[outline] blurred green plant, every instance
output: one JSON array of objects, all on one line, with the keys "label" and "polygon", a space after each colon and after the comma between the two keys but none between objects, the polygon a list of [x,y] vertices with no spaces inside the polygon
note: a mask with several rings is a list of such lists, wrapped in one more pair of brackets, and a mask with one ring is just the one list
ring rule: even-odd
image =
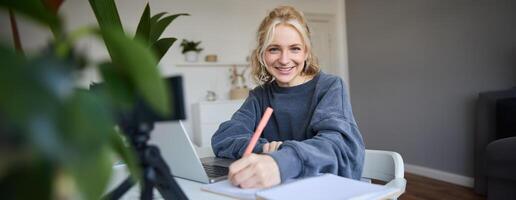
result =
[{"label": "blurred green plant", "polygon": [[[71,32],[64,31],[58,9],[63,0],[0,0],[0,7],[29,18],[49,28],[53,34],[53,38],[49,45],[38,54],[25,56],[22,52],[17,52],[8,45],[0,43],[0,59],[2,63],[0,70],[0,149],[0,193],[4,199],[59,199],[68,193],[78,194],[82,199],[98,199],[105,192],[110,176],[115,157],[119,157],[127,164],[132,175],[136,179],[140,179],[140,170],[134,151],[124,143],[123,135],[115,127],[115,122],[111,111],[115,109],[127,109],[133,103],[137,96],[142,96],[151,107],[163,115],[170,112],[167,90],[157,68],[158,62],[175,42],[176,38],[159,38],[173,20],[184,13],[167,16],[165,12],[151,16],[149,4],[145,8],[133,39],[124,33],[114,0],[89,0],[90,5],[95,14],[99,27],[84,27]],[[78,40],[89,35],[103,40],[111,58],[99,64],[92,64],[79,52],[74,48]],[[96,93],[76,87],[76,73],[91,65],[98,68],[106,86],[102,92]]]},{"label": "blurred green plant", "polygon": [[198,53],[202,51],[204,49],[199,47],[201,41],[195,42],[196,41],[191,41],[184,39],[183,39],[180,45],[182,48],[182,53],[185,54],[185,53],[190,51],[194,51]]}]

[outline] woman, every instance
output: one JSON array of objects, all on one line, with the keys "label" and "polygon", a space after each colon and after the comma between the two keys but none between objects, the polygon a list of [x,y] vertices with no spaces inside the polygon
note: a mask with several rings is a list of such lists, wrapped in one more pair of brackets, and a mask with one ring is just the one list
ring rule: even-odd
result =
[{"label": "woman", "polygon": [[[323,173],[331,173],[350,178],[359,179],[362,171],[364,155],[364,145],[352,113],[351,107],[343,82],[340,78],[320,72],[315,57],[312,52],[308,27],[302,13],[289,6],[280,6],[272,11],[262,22],[258,31],[258,47],[253,51],[251,64],[253,76],[260,86],[253,89],[242,106],[229,121],[222,123],[212,138],[212,149],[218,157],[240,158],[231,165],[228,178],[232,184],[244,188],[264,188],[273,186],[290,179],[317,175]],[[242,157],[243,153],[254,130],[267,107],[272,107],[274,112],[263,132],[261,137],[251,155]]]}]

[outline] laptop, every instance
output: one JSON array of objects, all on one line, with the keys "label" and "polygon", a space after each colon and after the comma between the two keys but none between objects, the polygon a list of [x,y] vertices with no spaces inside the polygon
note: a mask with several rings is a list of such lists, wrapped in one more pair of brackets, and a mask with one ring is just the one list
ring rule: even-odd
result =
[{"label": "laptop", "polygon": [[228,169],[229,165],[235,160],[212,157],[208,157],[200,159],[193,144],[190,139],[182,122],[180,121],[171,122],[156,122],[149,143],[153,144],[159,147],[162,156],[170,168],[173,176],[182,178],[203,183],[212,183],[227,179]]}]

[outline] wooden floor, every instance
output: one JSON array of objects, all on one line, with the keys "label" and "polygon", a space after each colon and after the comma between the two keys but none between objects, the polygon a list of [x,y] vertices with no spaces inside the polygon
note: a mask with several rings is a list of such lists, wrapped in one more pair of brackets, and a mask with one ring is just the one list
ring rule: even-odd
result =
[{"label": "wooden floor", "polygon": [[483,200],[486,198],[484,196],[478,195],[474,192],[472,188],[465,187],[441,181],[420,176],[408,173],[405,173],[405,178],[407,179],[407,183],[406,190],[404,194],[400,196],[399,200],[466,200]]}]

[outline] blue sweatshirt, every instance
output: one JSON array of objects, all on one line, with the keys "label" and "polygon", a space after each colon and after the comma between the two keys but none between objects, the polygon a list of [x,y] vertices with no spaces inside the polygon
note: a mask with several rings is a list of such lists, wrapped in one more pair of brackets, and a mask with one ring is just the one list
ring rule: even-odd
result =
[{"label": "blue sweatshirt", "polygon": [[249,96],[239,110],[235,112],[230,120],[221,124],[212,138],[212,147],[216,156],[236,159],[241,157],[248,143],[266,108],[271,107],[274,111],[253,152],[261,153],[265,143],[272,141],[284,141],[279,150],[268,154],[275,160],[279,168],[282,182],[290,179],[318,175],[322,173],[330,173],[349,178],[360,179],[362,171],[365,152],[364,144],[353,115],[348,94],[345,89],[344,82],[338,77],[321,72],[309,82],[293,87],[280,87],[274,82],[265,84],[257,87],[250,92]]}]

